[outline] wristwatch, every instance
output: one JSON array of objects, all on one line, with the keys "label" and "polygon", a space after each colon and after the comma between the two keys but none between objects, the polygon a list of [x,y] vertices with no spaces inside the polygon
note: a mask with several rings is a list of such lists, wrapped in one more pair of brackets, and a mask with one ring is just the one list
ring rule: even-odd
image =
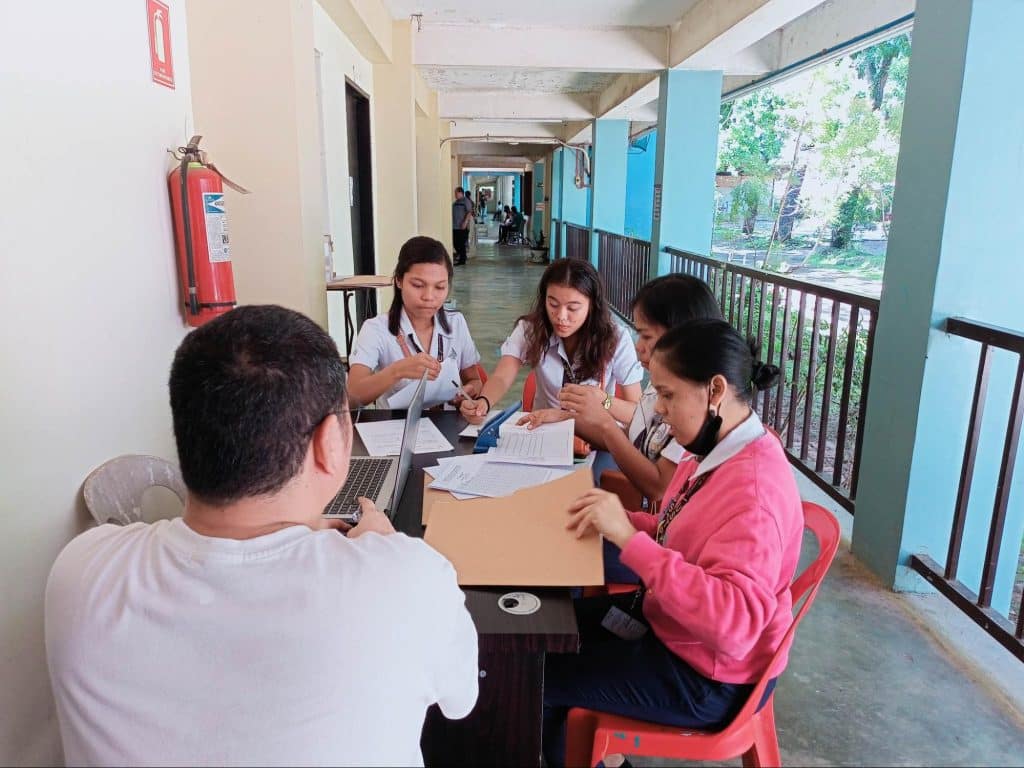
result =
[{"label": "wristwatch", "polygon": [[606,392],[602,405],[605,410],[609,410],[611,406],[612,402],[612,396]]}]

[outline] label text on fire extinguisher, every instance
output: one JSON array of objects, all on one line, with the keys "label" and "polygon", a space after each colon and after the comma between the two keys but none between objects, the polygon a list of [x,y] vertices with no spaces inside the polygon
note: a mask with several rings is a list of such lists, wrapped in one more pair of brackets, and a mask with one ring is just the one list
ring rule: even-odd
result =
[{"label": "label text on fire extinguisher", "polygon": [[213,263],[230,261],[228,226],[224,197],[223,193],[205,192],[203,196],[204,211],[209,261]]}]

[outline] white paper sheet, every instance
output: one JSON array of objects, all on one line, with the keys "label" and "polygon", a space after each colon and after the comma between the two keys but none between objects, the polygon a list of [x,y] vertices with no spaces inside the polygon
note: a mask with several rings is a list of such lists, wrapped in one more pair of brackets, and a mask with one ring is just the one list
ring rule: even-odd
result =
[{"label": "white paper sheet", "polygon": [[[511,428],[524,416],[529,413],[525,411],[520,411],[515,413],[500,426],[499,431],[503,435],[507,428]],[[468,437],[475,438],[479,436],[479,432],[482,427],[486,426],[486,421],[484,424],[476,425],[469,425],[459,433],[459,437]],[[495,417],[500,411],[494,413]],[[520,427],[520,429],[525,429],[525,427]]]},{"label": "white paper sheet", "polygon": [[489,455],[483,454],[470,457],[458,457],[469,461],[448,462],[437,469],[434,481],[430,484],[430,488],[449,491],[454,494],[468,494],[495,497],[509,495],[523,488],[544,483],[565,476],[574,470],[568,469],[522,464],[497,464],[487,461]]},{"label": "white paper sheet", "polygon": [[[405,419],[357,423],[355,426],[370,456],[390,456],[399,454],[405,422]],[[452,446],[432,421],[425,417],[420,420],[414,454],[454,451]]]},{"label": "white paper sheet", "polygon": [[490,462],[498,462],[524,464],[538,464],[546,466],[572,466],[573,459],[574,420],[569,420],[543,425],[533,430],[528,430],[523,427],[515,428],[500,434],[497,447],[487,454]]}]

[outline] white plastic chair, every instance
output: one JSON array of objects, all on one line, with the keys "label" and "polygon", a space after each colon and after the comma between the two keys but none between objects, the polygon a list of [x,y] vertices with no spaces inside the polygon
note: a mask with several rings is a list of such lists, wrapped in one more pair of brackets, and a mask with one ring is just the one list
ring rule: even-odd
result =
[{"label": "white plastic chair", "polygon": [[186,490],[177,466],[163,458],[144,455],[123,455],[105,462],[90,473],[83,484],[83,493],[87,508],[97,524],[115,523],[122,526],[141,521],[143,496],[148,489],[155,486],[167,487],[185,504]]}]

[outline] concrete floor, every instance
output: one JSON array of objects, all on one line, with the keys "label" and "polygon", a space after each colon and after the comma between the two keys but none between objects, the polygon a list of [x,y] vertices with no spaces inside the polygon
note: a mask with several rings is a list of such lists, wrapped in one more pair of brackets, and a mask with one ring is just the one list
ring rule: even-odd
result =
[{"label": "concrete floor", "polygon": [[[845,539],[819,597],[799,630],[787,670],[779,684],[775,701],[779,738],[784,764],[815,766],[854,765],[1024,765],[1024,666],[938,595],[898,595],[886,589],[849,552],[849,516],[840,513]],[[456,268],[453,296],[465,314],[488,372],[499,358],[499,347],[518,316],[528,310],[543,266],[526,264],[527,250],[482,242],[471,246],[468,266]],[[509,403],[520,393],[525,371],[503,402]],[[806,497],[820,502],[812,485],[800,483]],[[635,759],[637,765],[659,765],[665,761]]]}]

